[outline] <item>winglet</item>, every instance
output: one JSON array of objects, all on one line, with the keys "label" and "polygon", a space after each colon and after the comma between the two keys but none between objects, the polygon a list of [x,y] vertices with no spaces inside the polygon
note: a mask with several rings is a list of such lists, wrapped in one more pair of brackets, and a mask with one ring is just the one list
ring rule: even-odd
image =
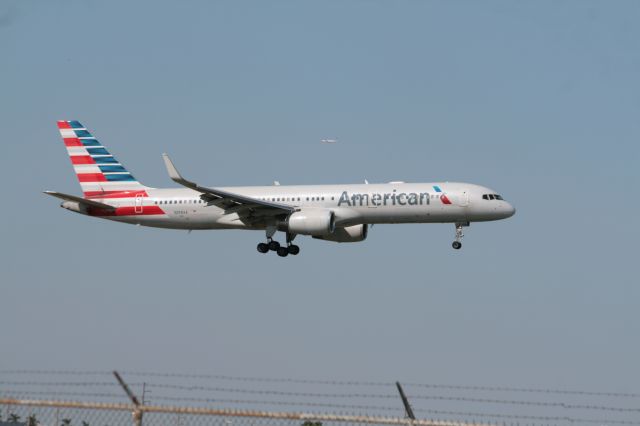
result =
[{"label": "winglet", "polygon": [[172,161],[166,153],[162,154],[164,160],[167,171],[171,179],[175,182],[186,187],[196,190],[200,190],[197,184],[182,177],[176,168]]},{"label": "winglet", "polygon": [[172,161],[169,156],[165,153],[163,153],[162,156],[168,173],[171,179],[177,182],[183,181],[184,180],[174,165]]}]

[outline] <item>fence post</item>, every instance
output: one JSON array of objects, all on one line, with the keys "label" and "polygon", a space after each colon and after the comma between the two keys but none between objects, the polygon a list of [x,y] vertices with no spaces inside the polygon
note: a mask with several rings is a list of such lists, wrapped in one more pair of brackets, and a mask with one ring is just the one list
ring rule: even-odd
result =
[{"label": "fence post", "polygon": [[119,383],[135,407],[132,413],[133,421],[135,426],[142,426],[142,420],[143,412],[140,408],[140,403],[138,399],[134,393],[133,393],[117,371],[113,371],[113,373]]},{"label": "fence post", "polygon": [[137,406],[136,408],[132,413],[133,420],[134,426],[142,426],[142,412]]}]

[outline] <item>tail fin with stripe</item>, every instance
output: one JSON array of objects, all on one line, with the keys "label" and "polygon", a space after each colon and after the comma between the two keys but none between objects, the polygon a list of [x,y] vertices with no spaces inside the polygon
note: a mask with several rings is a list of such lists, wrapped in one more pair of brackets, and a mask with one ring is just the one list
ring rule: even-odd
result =
[{"label": "tail fin with stripe", "polygon": [[104,198],[132,197],[136,194],[143,193],[148,188],[135,179],[131,173],[119,162],[108,151],[84,126],[77,121],[58,121],[58,127],[66,147],[76,174],[85,197]]}]

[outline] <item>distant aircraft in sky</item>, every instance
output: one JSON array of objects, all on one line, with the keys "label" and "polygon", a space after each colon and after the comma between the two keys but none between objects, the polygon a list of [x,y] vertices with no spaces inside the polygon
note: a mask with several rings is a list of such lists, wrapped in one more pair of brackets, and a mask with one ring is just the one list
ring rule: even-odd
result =
[{"label": "distant aircraft in sky", "polygon": [[[476,184],[439,182],[433,183],[406,183],[398,181],[382,184],[362,184],[293,186],[283,185],[217,188],[205,187],[183,178],[167,155],[162,154],[170,178],[185,188],[153,188],[142,185],[79,121],[59,121],[58,126],[83,192],[82,197],[51,191],[45,193],[63,200],[61,207],[82,214],[127,223],[162,228],[191,230],[218,229],[265,230],[267,241],[258,243],[257,250],[261,253],[275,251],[280,256],[297,255],[301,249],[292,242],[297,235],[306,235],[319,239],[336,242],[358,242],[366,239],[369,225],[411,223],[451,223],[455,225],[455,240],[452,245],[454,249],[461,249],[462,229],[472,222],[492,221],[508,218],[514,215],[516,209],[493,190]],[[277,231],[285,232],[286,245],[282,245],[273,238]]]},{"label": "distant aircraft in sky", "polygon": [[334,144],[338,142],[338,140],[336,139],[321,139],[321,143],[330,144]]}]

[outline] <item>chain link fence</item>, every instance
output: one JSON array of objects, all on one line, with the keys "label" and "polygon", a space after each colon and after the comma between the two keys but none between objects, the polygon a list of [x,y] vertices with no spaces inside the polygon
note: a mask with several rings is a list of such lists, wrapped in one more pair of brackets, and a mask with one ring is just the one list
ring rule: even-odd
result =
[{"label": "chain link fence", "polygon": [[[126,371],[122,372],[92,371],[0,370],[0,426],[28,424],[33,425],[157,425],[290,426],[329,426],[345,424],[364,424],[422,426],[475,425],[537,426],[618,425],[640,426],[640,392],[468,385],[407,382],[403,384],[404,396],[400,390],[400,383],[267,377],[241,377],[224,375]],[[406,419],[413,416],[419,420]],[[141,418],[143,423],[134,423]]]},{"label": "chain link fence", "polygon": [[447,421],[368,416],[364,415],[321,414],[294,412],[277,412],[200,408],[97,403],[65,401],[27,400],[9,399],[0,399],[0,425],[57,426],[114,426],[118,425],[149,426],[321,426],[371,425],[424,426],[486,426],[480,423],[463,423]]}]

